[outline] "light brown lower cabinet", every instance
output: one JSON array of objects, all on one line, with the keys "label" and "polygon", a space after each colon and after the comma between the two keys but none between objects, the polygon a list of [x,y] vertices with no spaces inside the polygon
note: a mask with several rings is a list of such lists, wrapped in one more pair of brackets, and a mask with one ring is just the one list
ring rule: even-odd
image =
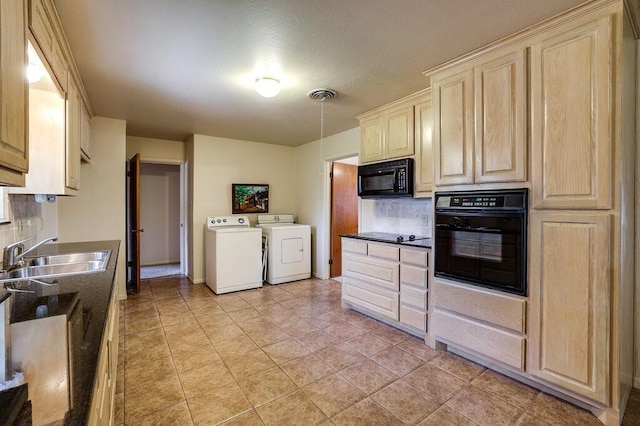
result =
[{"label": "light brown lower cabinet", "polygon": [[550,382],[604,404],[608,404],[610,397],[610,322],[611,314],[610,301],[611,241],[612,218],[609,213],[553,212],[534,212],[530,219],[530,291],[529,373]]},{"label": "light brown lower cabinet", "polygon": [[110,425],[114,424],[115,397],[118,357],[118,343],[119,332],[118,328],[119,314],[119,309],[118,298],[116,289],[118,285],[114,284],[114,290],[109,305],[109,309],[107,321],[102,341],[94,385],[93,394],[88,421],[88,425]]},{"label": "light brown lower cabinet", "polygon": [[428,270],[430,250],[425,248],[410,248],[392,244],[366,241],[342,237],[342,300],[343,304],[423,338],[427,331]]}]

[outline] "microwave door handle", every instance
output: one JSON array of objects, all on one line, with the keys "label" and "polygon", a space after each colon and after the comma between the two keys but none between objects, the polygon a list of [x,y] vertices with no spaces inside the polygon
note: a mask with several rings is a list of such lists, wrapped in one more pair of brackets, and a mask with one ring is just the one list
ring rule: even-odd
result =
[{"label": "microwave door handle", "polygon": [[397,181],[397,171],[395,168],[393,171],[393,189],[394,193],[400,192],[399,191],[399,187]]}]

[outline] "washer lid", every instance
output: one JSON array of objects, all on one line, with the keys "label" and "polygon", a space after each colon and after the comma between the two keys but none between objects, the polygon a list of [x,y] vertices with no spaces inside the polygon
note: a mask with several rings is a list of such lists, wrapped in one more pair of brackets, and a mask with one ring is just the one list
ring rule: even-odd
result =
[{"label": "washer lid", "polygon": [[250,227],[248,216],[244,215],[237,215],[233,216],[211,216],[207,217],[207,228],[212,229],[210,228],[239,227]]},{"label": "washer lid", "polygon": [[288,223],[294,223],[294,218],[293,214],[284,214],[274,215],[267,214],[263,215],[257,215],[257,221],[259,225],[265,224]]}]

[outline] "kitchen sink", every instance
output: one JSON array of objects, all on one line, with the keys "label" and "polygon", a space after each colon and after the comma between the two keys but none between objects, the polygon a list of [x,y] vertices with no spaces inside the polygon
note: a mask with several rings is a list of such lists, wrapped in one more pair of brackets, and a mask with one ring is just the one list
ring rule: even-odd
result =
[{"label": "kitchen sink", "polygon": [[105,251],[85,252],[43,256],[25,258],[27,266],[19,268],[0,274],[0,282],[57,277],[103,271],[106,269],[110,255],[110,250]]}]

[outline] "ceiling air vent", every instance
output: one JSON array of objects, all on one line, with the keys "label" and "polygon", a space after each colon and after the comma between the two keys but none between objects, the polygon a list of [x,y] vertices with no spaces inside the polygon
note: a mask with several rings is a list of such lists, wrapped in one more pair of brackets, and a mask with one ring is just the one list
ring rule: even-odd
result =
[{"label": "ceiling air vent", "polygon": [[307,93],[307,96],[311,99],[322,101],[334,98],[337,96],[337,92],[333,90],[321,88],[322,89],[314,89]]}]

